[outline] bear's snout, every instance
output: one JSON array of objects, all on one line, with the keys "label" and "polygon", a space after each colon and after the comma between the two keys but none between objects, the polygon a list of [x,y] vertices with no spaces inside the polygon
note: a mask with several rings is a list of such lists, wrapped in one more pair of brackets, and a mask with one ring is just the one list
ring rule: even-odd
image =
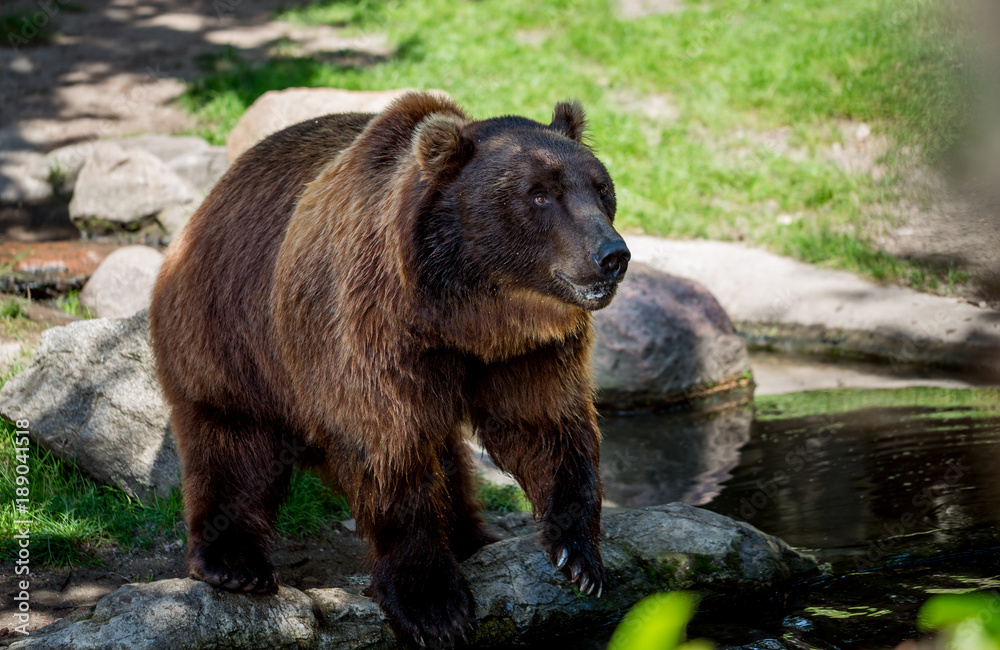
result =
[{"label": "bear's snout", "polygon": [[623,239],[619,238],[610,239],[601,244],[593,258],[600,271],[607,279],[618,281],[623,277],[627,269],[631,254]]}]

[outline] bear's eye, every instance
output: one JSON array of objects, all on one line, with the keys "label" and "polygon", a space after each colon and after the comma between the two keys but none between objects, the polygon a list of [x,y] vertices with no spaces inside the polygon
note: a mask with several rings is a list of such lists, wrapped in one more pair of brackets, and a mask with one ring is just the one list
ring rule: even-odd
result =
[{"label": "bear's eye", "polygon": [[535,195],[533,199],[534,203],[540,206],[547,205],[549,201],[548,197],[543,194]]},{"label": "bear's eye", "polygon": [[601,196],[607,195],[610,190],[609,186],[605,184],[601,184],[598,189],[600,195],[603,195]]}]

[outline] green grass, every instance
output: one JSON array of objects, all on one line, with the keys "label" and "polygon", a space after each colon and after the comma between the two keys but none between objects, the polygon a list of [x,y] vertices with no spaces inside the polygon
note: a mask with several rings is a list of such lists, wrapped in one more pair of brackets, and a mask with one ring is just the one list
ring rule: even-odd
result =
[{"label": "green grass", "polygon": [[98,550],[112,544],[124,549],[151,548],[154,542],[168,536],[172,539],[182,536],[179,525],[182,509],[180,493],[176,489],[170,496],[144,504],[130,498],[119,489],[99,484],[83,475],[75,466],[61,461],[39,446],[31,444],[27,453],[28,465],[29,507],[26,513],[15,513],[13,506],[16,495],[15,472],[16,462],[14,426],[10,423],[0,420],[0,499],[3,503],[0,514],[0,561],[11,562],[17,551],[13,537],[18,528],[14,522],[19,519],[31,520],[31,551],[33,564],[66,565],[98,563]]},{"label": "green grass", "polygon": [[[19,519],[31,519],[31,549],[33,563],[49,565],[98,564],[100,551],[112,546],[123,550],[150,549],[156,544],[186,538],[183,522],[183,500],[179,489],[172,490],[168,496],[143,502],[131,498],[120,489],[95,482],[71,464],[62,461],[43,448],[32,443],[28,452],[30,507],[26,513],[16,514],[12,506],[16,497],[16,476],[15,429],[11,423],[0,420],[0,501],[4,504],[0,510],[0,561],[7,562],[13,559],[17,551],[13,537],[18,527],[13,523]],[[279,535],[290,537],[315,535],[331,522],[351,517],[345,498],[332,492],[313,474],[297,471],[293,475],[290,496],[280,512],[276,528]]]},{"label": "green grass", "polygon": [[95,314],[87,307],[82,304],[80,300],[80,290],[70,290],[65,296],[54,299],[55,306],[65,312],[83,319],[90,319],[95,317]]},{"label": "green grass", "polygon": [[11,320],[25,317],[27,308],[24,300],[15,297],[11,297],[4,300],[0,305],[0,318],[7,320]]},{"label": "green grass", "polygon": [[756,396],[754,401],[755,419],[761,421],[796,418],[824,414],[835,414],[876,407],[938,409],[944,418],[952,414],[964,417],[997,417],[1000,413],[1000,389],[989,388],[973,389],[961,389],[926,387],[911,387],[900,389],[844,389],[811,391],[779,395]]},{"label": "green grass", "polygon": [[351,517],[350,509],[346,498],[334,492],[315,474],[296,470],[293,474],[288,498],[280,511],[276,529],[280,536],[308,536],[318,534],[329,522],[345,520]]},{"label": "green grass", "polygon": [[43,326],[31,320],[27,316],[28,300],[8,295],[0,299],[0,338],[7,340],[23,340],[31,333],[43,329]]},{"label": "green grass", "polygon": [[[36,21],[37,11],[5,11],[0,13],[0,46],[18,48],[26,46],[45,44],[51,42],[54,33],[52,27],[52,19],[47,17],[44,21]],[[42,15],[46,15],[43,10]]]},{"label": "green grass", "polygon": [[483,509],[494,512],[505,513],[524,511],[531,511],[531,506],[523,492],[518,486],[510,485],[496,485],[477,476],[478,495],[483,504]]},{"label": "green grass", "polygon": [[[233,50],[203,61],[206,76],[190,85],[183,102],[200,120],[199,134],[220,144],[248,105],[266,90],[297,86],[330,86],[350,89],[439,88],[448,91],[477,118],[514,112],[545,121],[557,99],[580,98],[588,111],[593,142],[617,183],[622,228],[670,237],[742,240],[822,265],[853,270],[880,281],[904,283],[929,291],[953,290],[969,278],[954,270],[902,261],[878,252],[873,240],[891,219],[889,208],[902,196],[902,177],[915,160],[932,163],[945,158],[963,130],[967,97],[958,29],[936,2],[901,0],[800,0],[796,2],[721,0],[688,3],[685,10],[630,22],[620,19],[611,0],[485,0],[457,3],[440,0],[314,2],[275,16],[292,23],[337,25],[354,34],[386,33],[398,50],[394,59],[369,67],[343,67],[309,58],[276,58],[251,66]],[[857,123],[868,123],[878,138],[892,138],[881,177],[845,169],[830,159],[833,145],[852,146]],[[674,116],[663,118],[643,112],[649,96],[664,97]]]},{"label": "green grass", "polygon": [[[172,490],[168,496],[143,502],[131,498],[118,488],[100,484],[86,476],[72,464],[61,460],[43,448],[31,442],[27,454],[27,479],[30,492],[28,510],[23,513],[14,512],[19,461],[15,448],[16,430],[12,423],[0,420],[0,562],[11,562],[16,556],[17,520],[31,520],[31,558],[34,565],[87,565],[99,563],[100,551],[112,547],[124,550],[153,548],[154,544],[186,538],[183,522],[183,500],[179,489]],[[307,536],[319,533],[325,524],[350,517],[345,498],[332,492],[314,475],[296,470],[293,475],[290,496],[280,512],[276,528],[282,536]],[[0,378],[0,387],[24,367],[21,361]]]}]

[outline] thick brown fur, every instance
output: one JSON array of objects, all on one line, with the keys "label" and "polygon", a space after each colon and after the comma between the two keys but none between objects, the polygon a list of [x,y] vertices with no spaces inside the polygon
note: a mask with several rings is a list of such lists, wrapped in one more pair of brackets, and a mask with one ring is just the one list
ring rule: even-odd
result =
[{"label": "thick brown fur", "polygon": [[[470,633],[476,607],[457,563],[492,539],[480,521],[462,426],[470,421],[493,458],[520,481],[542,524],[545,550],[566,576],[586,592],[599,593],[607,582],[598,549],[601,487],[597,470],[599,441],[589,361],[592,310],[607,304],[624,272],[628,249],[602,258],[596,247],[616,244],[613,189],[605,170],[582,142],[585,118],[578,104],[558,104],[550,126],[515,117],[473,122],[454,103],[428,94],[410,94],[379,115],[331,115],[290,127],[249,150],[222,179],[167,254],[154,293],[150,329],[183,466],[191,575],[225,589],[269,593],[278,583],[266,546],[294,463],[318,466],[333,485],[348,497],[361,533],[369,540],[373,593],[401,638],[450,645]],[[526,198],[509,217],[507,206],[523,188]],[[507,171],[515,164],[527,171],[515,179]]]}]

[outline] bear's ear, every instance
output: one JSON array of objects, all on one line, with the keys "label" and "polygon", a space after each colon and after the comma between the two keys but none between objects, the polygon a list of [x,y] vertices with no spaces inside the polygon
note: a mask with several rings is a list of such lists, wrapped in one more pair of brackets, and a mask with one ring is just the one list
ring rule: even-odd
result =
[{"label": "bear's ear", "polygon": [[416,128],[414,139],[414,154],[418,164],[425,177],[438,175],[445,171],[455,168],[465,163],[471,155],[474,147],[473,141],[463,133],[463,128],[468,122],[458,116],[438,113],[427,117]]},{"label": "bear's ear", "polygon": [[571,139],[581,144],[587,126],[586,119],[581,103],[578,101],[571,102],[561,102],[556,105],[554,112],[552,121],[549,127],[562,133]]}]

